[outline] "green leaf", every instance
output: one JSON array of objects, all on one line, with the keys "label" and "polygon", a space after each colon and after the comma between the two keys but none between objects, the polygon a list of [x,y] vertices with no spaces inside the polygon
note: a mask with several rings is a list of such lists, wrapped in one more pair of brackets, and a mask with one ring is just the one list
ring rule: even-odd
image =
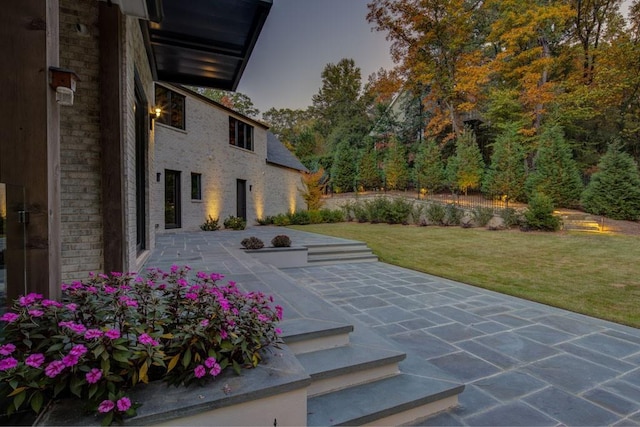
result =
[{"label": "green leaf", "polygon": [[129,363],[129,358],[130,354],[128,352],[122,351],[117,351],[113,353],[112,357],[117,361],[125,363]]},{"label": "green leaf", "polygon": [[70,380],[69,389],[71,393],[78,397],[82,397],[81,394],[81,390],[82,386],[85,382],[85,380],[81,378],[73,377]]},{"label": "green leaf", "polygon": [[88,394],[88,398],[90,399],[95,395],[98,390],[98,384],[92,384],[89,389]]},{"label": "green leaf", "polygon": [[26,396],[26,391],[23,390],[23,391],[16,395],[13,401],[14,406],[17,411],[25,400]]},{"label": "green leaf", "polygon": [[32,395],[30,405],[31,403],[31,407],[34,412],[39,413],[42,407],[44,399],[43,395],[39,390]]},{"label": "green leaf", "polygon": [[186,369],[189,365],[192,357],[191,350],[188,348],[185,352],[183,357],[182,360],[182,364]]},{"label": "green leaf", "polygon": [[7,397],[12,397],[18,394],[27,389],[27,387],[20,387],[13,390],[9,395],[8,393]]},{"label": "green leaf", "polygon": [[93,351],[93,353],[96,358],[100,356],[105,350],[105,349],[104,345],[98,345]]},{"label": "green leaf", "polygon": [[101,368],[104,374],[108,374],[110,370],[110,360],[108,359],[103,359],[101,362]]},{"label": "green leaf", "polygon": [[108,426],[112,423],[114,414],[113,412],[109,412],[102,421],[101,425],[104,426]]},{"label": "green leaf", "polygon": [[233,364],[233,369],[236,374],[239,375],[241,374],[241,367],[234,359]]},{"label": "green leaf", "polygon": [[55,352],[60,350],[63,348],[64,344],[62,343],[58,343],[53,345],[48,348],[47,353]]}]

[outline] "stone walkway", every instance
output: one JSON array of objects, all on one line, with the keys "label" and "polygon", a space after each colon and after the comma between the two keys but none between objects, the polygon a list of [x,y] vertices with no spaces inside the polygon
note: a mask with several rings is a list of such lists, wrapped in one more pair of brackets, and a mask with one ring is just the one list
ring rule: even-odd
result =
[{"label": "stone walkway", "polygon": [[[157,236],[157,247],[146,265],[167,268],[174,263],[191,265],[192,269],[221,272],[247,289],[259,289],[284,299],[285,315],[296,317],[301,309],[312,310],[313,300],[305,292],[321,296],[323,308],[317,307],[317,314],[327,311],[325,303],[340,308],[359,327],[369,327],[409,355],[401,369],[411,371],[419,357],[427,360],[451,379],[466,384],[458,407],[429,419],[424,425],[467,425],[471,426],[640,425],[640,330],[592,318],[379,262],[296,268],[277,271],[254,260],[238,249],[242,238],[252,235],[262,238],[266,244],[277,234],[288,234],[295,245],[328,242],[336,239],[288,229],[257,227],[242,232],[188,233],[169,233]],[[297,288],[287,288],[285,276],[297,283]]]}]

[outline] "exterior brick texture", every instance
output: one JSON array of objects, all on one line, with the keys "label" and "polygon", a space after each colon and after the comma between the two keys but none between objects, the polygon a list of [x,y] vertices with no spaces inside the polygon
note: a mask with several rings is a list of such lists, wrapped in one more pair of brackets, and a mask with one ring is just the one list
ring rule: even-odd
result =
[{"label": "exterior brick texture", "polygon": [[[103,270],[103,250],[102,195],[101,187],[102,173],[100,131],[100,92],[98,2],[94,0],[60,0],[60,67],[72,69],[79,77],[73,106],[62,107],[60,116],[61,190],[62,280],[67,282],[86,278],[89,272]],[[122,96],[124,161],[125,226],[126,230],[125,267],[130,270],[137,269],[141,256],[136,252],[135,183],[134,70],[138,71],[147,100],[152,99],[153,83],[137,19],[122,16],[123,92]],[[153,248],[153,234],[148,229],[146,247]],[[86,33],[77,31],[78,23],[86,26]]]},{"label": "exterior brick texture", "polygon": [[[300,172],[267,163],[267,128],[240,115],[232,113],[216,104],[191,95],[175,87],[167,86],[171,89],[186,96],[185,130],[178,129],[159,123],[155,123],[155,173],[160,175],[160,180],[151,183],[151,192],[155,207],[152,211],[152,222],[159,232],[170,231],[165,229],[164,205],[166,169],[180,172],[181,214],[181,230],[198,230],[209,215],[219,219],[220,226],[229,215],[237,216],[236,180],[246,180],[247,226],[254,225],[257,218],[305,208],[304,202],[297,190],[300,183]],[[254,151],[246,150],[229,144],[229,115],[254,126]],[[202,200],[191,200],[191,173],[201,174],[202,188]]]}]

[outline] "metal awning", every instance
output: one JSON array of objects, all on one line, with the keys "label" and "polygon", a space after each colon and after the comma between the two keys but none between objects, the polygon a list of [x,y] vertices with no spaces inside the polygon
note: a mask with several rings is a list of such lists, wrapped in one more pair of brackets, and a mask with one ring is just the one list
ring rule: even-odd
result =
[{"label": "metal awning", "polygon": [[237,87],[272,5],[272,0],[162,0],[163,16],[161,22],[147,22],[142,26],[147,28],[146,36],[156,80],[186,85],[211,87],[234,91]]}]

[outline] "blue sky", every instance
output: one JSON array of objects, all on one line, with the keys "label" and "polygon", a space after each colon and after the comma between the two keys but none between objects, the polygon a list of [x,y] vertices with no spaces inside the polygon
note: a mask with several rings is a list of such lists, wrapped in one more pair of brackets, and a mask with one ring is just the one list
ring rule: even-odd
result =
[{"label": "blue sky", "polygon": [[271,107],[282,108],[305,108],[311,104],[311,98],[321,87],[321,72],[327,63],[336,63],[343,58],[352,58],[361,70],[363,85],[367,80],[367,76],[381,68],[391,69],[394,65],[389,55],[389,44],[385,39],[385,34],[371,30],[371,26],[366,20],[368,0],[274,0],[272,8],[237,90],[249,96],[262,113]]}]

